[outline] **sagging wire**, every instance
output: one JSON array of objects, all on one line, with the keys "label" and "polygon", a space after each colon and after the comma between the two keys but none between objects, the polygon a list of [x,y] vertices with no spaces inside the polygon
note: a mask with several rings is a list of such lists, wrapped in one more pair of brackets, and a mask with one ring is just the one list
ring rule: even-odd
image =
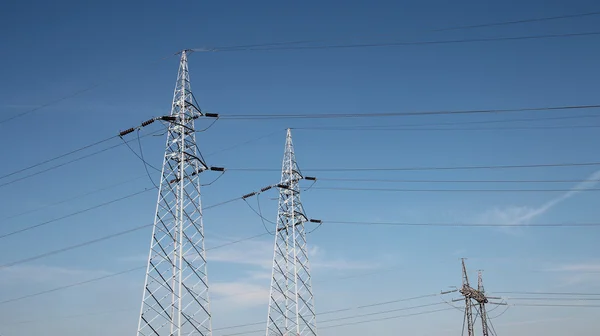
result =
[{"label": "sagging wire", "polygon": [[464,309],[463,309],[459,307],[455,306],[449,302],[444,299],[443,296],[440,296],[440,299],[445,303],[453,308],[462,312],[464,312]]},{"label": "sagging wire", "polygon": [[158,171],[162,174],[162,171],[159,170],[153,166],[148,163],[147,162],[144,158],[144,156],[141,142],[140,137],[140,129],[138,129],[137,132],[137,140],[139,148],[140,153],[140,157],[143,163],[144,163],[144,167],[147,175],[149,179],[154,186],[155,188],[159,189],[159,188],[152,178],[149,172],[148,167],[149,166],[154,169]]},{"label": "sagging wire", "polygon": [[313,181],[313,183],[305,189],[302,191],[304,192],[308,191],[316,184],[317,180],[317,178],[315,177],[310,177],[306,176],[308,177],[304,177],[304,179],[309,181]]},{"label": "sagging wire", "polygon": [[223,170],[219,176],[209,183],[205,184],[201,184],[201,186],[209,186],[216,182],[225,174],[225,170]]},{"label": "sagging wire", "polygon": [[[128,142],[124,140],[122,136],[119,136],[119,137],[129,149],[143,164],[148,177],[155,188],[159,188],[158,187],[151,177],[147,167],[149,166],[153,169],[159,172],[162,172],[144,160],[143,155],[141,156],[130,146]],[[140,145],[140,151],[141,149],[141,142],[139,136],[139,129],[138,131],[138,142]]]},{"label": "sagging wire", "polygon": [[[269,190],[273,188],[277,188],[290,189],[290,185],[283,183],[277,183],[279,184],[270,185],[263,188],[258,191],[252,192],[242,196],[241,199],[245,201],[245,202],[252,211],[260,217],[263,225],[267,233],[273,235],[276,233],[269,231],[265,222],[269,222],[269,223],[277,225],[278,224],[266,218],[262,214],[262,210],[260,206],[260,202],[257,198],[258,211],[251,206],[247,201],[247,198],[260,195],[260,194]],[[320,227],[322,223],[322,221],[318,219],[310,219],[305,216],[305,222],[315,223],[319,225],[314,229],[306,233],[308,234],[312,233]]]},{"label": "sagging wire", "polygon": [[259,195],[256,195],[257,202],[258,206],[258,211],[251,206],[245,198],[243,200],[247,205],[261,220],[263,226],[266,232],[270,235],[274,236],[276,232],[271,232],[268,228],[265,222],[268,222],[272,224],[277,225],[278,224],[274,222],[269,220],[262,215],[262,212],[260,206]]},{"label": "sagging wire", "polygon": [[201,130],[196,130],[195,132],[197,133],[204,132],[211,128],[218,120],[220,118],[216,117],[218,118],[215,118],[213,122],[208,126],[205,128]]},{"label": "sagging wire", "polygon": [[[155,188],[159,188],[153,180],[148,170],[148,166],[162,174],[162,171],[148,163],[144,158],[139,132],[142,128],[151,124],[158,120],[164,121],[173,124],[188,128],[187,126],[176,122],[177,118],[178,117],[167,115],[159,117],[156,117],[143,122],[139,126],[130,128],[120,132],[118,135],[132,152],[139,159],[144,163],[144,167],[149,178]],[[203,169],[197,171],[192,174],[192,176],[197,174],[205,170],[217,171],[222,173],[218,177],[211,182],[202,186],[208,186],[213,184],[223,176],[225,172],[225,168],[219,167],[210,167],[204,162],[206,162],[201,152],[196,143],[194,143],[195,148],[200,157],[196,157],[195,155],[189,154],[195,157],[203,165]],[[138,143],[140,154],[137,153],[122,137],[137,130]],[[212,117],[218,119],[218,114],[214,113],[207,113],[203,114],[200,110],[196,108],[200,114],[193,117],[194,120],[200,116]],[[167,131],[161,134],[163,135],[169,132],[167,127]],[[170,182],[178,181],[176,179]]]},{"label": "sagging wire", "polygon": [[494,317],[489,317],[490,319],[494,319],[498,318],[506,313],[510,306],[510,305],[507,304],[506,307],[507,308],[498,315]]},{"label": "sagging wire", "polygon": [[314,232],[321,227],[322,223],[323,223],[322,220],[314,219],[310,219],[309,222],[314,223],[318,224],[317,225],[314,229],[306,233],[309,234],[310,234]]}]

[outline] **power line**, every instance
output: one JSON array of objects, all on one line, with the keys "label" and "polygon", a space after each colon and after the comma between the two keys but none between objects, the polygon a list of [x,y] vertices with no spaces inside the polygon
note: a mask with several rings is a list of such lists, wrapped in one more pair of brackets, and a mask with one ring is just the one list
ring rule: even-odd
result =
[{"label": "power line", "polygon": [[[546,17],[542,17],[525,19],[505,21],[489,23],[468,25],[464,25],[441,28],[419,31],[424,33],[435,32],[470,29],[483,28],[495,26],[502,26],[546,21],[582,17],[599,15],[600,12],[585,12],[587,13],[582,13],[566,15]],[[217,51],[234,51],[243,50],[244,48],[265,47],[299,44],[303,44],[321,42],[326,42],[326,40],[302,40],[300,41],[279,42],[243,45],[227,46],[212,48],[202,48],[192,49],[192,50],[204,52]]]},{"label": "power line", "polygon": [[99,85],[96,84],[70,94],[62,97],[43,104],[31,109],[22,112],[2,120],[0,120],[0,125],[10,121],[24,116],[44,108],[55,104],[63,101],[77,96],[94,89]]},{"label": "power line", "polygon": [[564,38],[592,36],[600,35],[600,32],[593,32],[568,33],[558,34],[531,35],[527,36],[513,36],[489,38],[456,39],[452,40],[436,40],[424,41],[402,42],[370,43],[343,44],[331,45],[315,45],[293,46],[248,47],[244,48],[242,47],[234,49],[218,49],[214,48],[207,51],[218,52],[260,51],[278,51],[301,50],[314,50],[363,48],[386,47],[416,46],[429,45],[461,44],[466,43],[496,42],[507,41],[530,40]]},{"label": "power line", "polygon": [[495,291],[492,293],[497,294],[503,294],[524,295],[560,295],[581,296],[600,296],[600,293],[577,292],[541,292],[519,291]]},{"label": "power line", "polygon": [[424,123],[419,123],[390,125],[389,123],[382,125],[368,125],[354,126],[357,127],[370,127],[374,128],[379,127],[417,127],[440,126],[470,125],[485,124],[509,123],[514,122],[534,122],[556,120],[570,120],[581,119],[600,118],[600,114],[584,114],[582,115],[574,115],[551,117],[520,118],[497,119],[489,120],[466,121],[446,122]]},{"label": "power line", "polygon": [[600,180],[563,179],[559,180],[525,180],[527,179],[519,180],[469,180],[459,179],[455,180],[419,179],[380,179],[358,178],[321,178],[320,176],[319,181],[330,181],[353,182],[370,182],[393,183],[571,183],[594,182],[600,182]]},{"label": "power line", "polygon": [[[499,223],[495,224],[483,223],[418,223],[396,222],[379,222],[357,221],[339,221],[323,220],[323,224],[347,224],[356,225],[377,226],[375,225],[385,226],[412,227],[410,226],[419,227],[479,227],[483,228],[488,227],[522,227],[526,228],[539,227],[600,227],[600,223],[553,223],[531,224],[505,224]],[[495,293],[501,294],[499,291]]]},{"label": "power line", "polygon": [[[107,279],[138,270],[146,269],[146,266],[142,266],[129,269],[119,272],[99,277],[94,278],[79,282],[63,286],[57,287],[52,289],[39,292],[15,298],[2,301],[0,301],[0,305],[17,301],[54,292],[71,288],[94,282]],[[255,239],[259,237],[266,235],[264,233],[262,234],[253,236],[245,238],[208,248],[205,250],[212,250],[220,248],[239,243],[245,241]]]},{"label": "power line", "polygon": [[584,129],[593,129],[600,128],[600,125],[573,125],[569,126],[566,125],[562,126],[513,126],[486,128],[390,128],[348,127],[306,127],[294,128],[299,130],[318,131],[375,131],[379,132],[384,131],[403,131],[414,132],[425,131],[429,132],[434,131],[491,131],[514,130],[561,130]]},{"label": "power line", "polygon": [[1,176],[0,175],[0,180],[17,174],[37,167],[51,162],[76,153],[84,150],[98,145],[116,138],[119,136],[112,136],[107,138],[106,138],[84,146],[63,154],[57,156],[35,164],[26,167]]},{"label": "power line", "polygon": [[[102,85],[102,83],[97,83],[89,86],[83,89],[74,92],[43,104],[31,109],[22,112],[2,120],[0,120],[0,125],[13,120],[24,116],[44,108],[69,99],[80,95],[84,93],[92,90],[97,87]],[[150,63],[146,64],[146,66],[154,65],[163,61],[175,55],[176,54],[171,54],[173,55],[166,56],[159,59]],[[112,82],[111,81],[117,78],[115,78],[109,80],[105,80],[104,83]]]},{"label": "power line", "polygon": [[481,193],[492,192],[509,192],[513,193],[522,192],[590,192],[600,191],[600,188],[586,188],[564,189],[411,189],[389,188],[364,188],[342,187],[314,187],[313,189],[323,190],[346,191],[363,191],[386,192],[477,192]]},{"label": "power line", "polygon": [[526,307],[559,307],[578,308],[600,308],[600,305],[585,305],[565,304],[513,304],[513,306]]},{"label": "power line", "polygon": [[337,113],[315,114],[229,114],[221,117],[221,119],[250,120],[255,119],[259,120],[280,119],[329,119],[352,118],[365,118],[388,117],[420,116],[441,115],[457,115],[480,114],[490,114],[520,112],[552,111],[591,109],[600,108],[600,104],[592,104],[590,105],[581,105],[561,106],[541,107],[506,109],[461,110],[430,111],[414,112],[400,112],[378,113]]},{"label": "power line", "polygon": [[12,219],[18,217],[28,214],[33,213],[46,208],[66,203],[71,201],[78,200],[84,197],[95,194],[102,191],[108,190],[115,187],[138,180],[146,176],[145,175],[124,181],[109,185],[84,193],[49,204],[36,208],[32,209],[2,218],[2,220]]},{"label": "power line", "polygon": [[66,215],[33,225],[7,233],[0,235],[0,239],[2,239],[18,234],[37,228],[71,217],[93,210],[104,207],[108,205],[122,201],[136,196],[155,189],[156,188],[146,188],[146,189],[117,198],[100,204],[77,211]]},{"label": "power line", "polygon": [[432,30],[432,32],[437,32],[455,30],[465,29],[482,28],[488,27],[509,25],[518,24],[539,22],[562,19],[575,18],[582,17],[599,15],[600,13],[596,11],[594,12],[590,12],[574,14],[546,17],[517,20],[492,23],[470,25],[466,25],[440,29]]},{"label": "power line", "polygon": [[138,267],[107,275],[67,285],[62,286],[47,290],[42,291],[11,299],[0,301],[0,305],[13,302],[19,301],[25,299],[63,290],[75,287],[94,282],[114,277],[128,273],[138,270],[144,269],[147,267],[143,266],[144,267]]},{"label": "power line", "polygon": [[[0,264],[0,269],[10,267],[35,260],[80,248],[111,239],[130,233],[134,232],[153,225],[154,224],[147,224],[108,235],[85,242],[51,251],[31,257],[1,265]],[[125,199],[126,198],[122,198],[105,203],[74,213],[49,221],[13,232],[0,237],[0,238],[36,228],[42,225],[46,225],[59,220],[70,217],[83,212]],[[227,243],[220,246],[221,247],[227,246],[247,240],[257,238],[265,235],[265,233],[250,237]],[[243,199],[242,197],[238,197],[231,200],[205,207],[204,210],[214,208],[231,202],[236,200]],[[125,197],[129,197],[140,193],[136,193]]]},{"label": "power line", "polygon": [[127,230],[118,232],[98,238],[88,241],[74,245],[62,248],[34,256],[12,262],[6,264],[0,265],[0,270],[6,268],[36,260],[40,259],[79,248],[87,246],[104,241],[128,234],[152,226],[152,224],[145,225],[139,226]]},{"label": "power line", "polygon": [[[600,162],[577,162],[575,163],[551,163],[529,164],[496,165],[466,166],[433,166],[411,167],[395,167],[379,168],[375,167],[353,168],[340,167],[336,168],[315,168],[303,169],[307,171],[322,172],[356,171],[421,171],[444,170],[472,170],[495,169],[509,169],[532,168],[561,167],[594,166],[600,165]],[[229,171],[253,171],[257,172],[268,171],[277,171],[277,169],[267,168],[228,168]]]},{"label": "power line", "polygon": [[[454,308],[445,308],[441,309],[408,314],[391,316],[382,318],[372,319],[362,321],[350,322],[346,322],[342,324],[332,325],[318,328],[321,329],[334,328],[339,327],[367,323],[375,322],[406,317],[421,315],[444,311],[452,310]],[[226,334],[222,336],[234,336],[243,335],[261,332],[264,332],[264,330],[251,330],[253,331],[248,331],[230,334]],[[373,315],[373,313],[365,314],[355,315],[348,318],[358,318]],[[336,320],[326,320],[319,323],[326,323],[331,322]],[[251,324],[245,326],[255,325],[257,324]],[[383,312],[379,314],[386,314]]]},{"label": "power line", "polygon": [[[108,147],[102,149],[74,159],[64,162],[22,177],[0,184],[0,188],[26,179],[67,165],[102,153],[107,151],[124,145],[124,143],[120,143],[115,145]],[[53,161],[58,158],[63,157],[71,153],[67,153],[62,155],[58,157],[47,160],[47,162]],[[143,135],[142,137],[150,136],[159,132],[159,130]],[[35,166],[38,166],[46,162],[34,165],[25,169],[25,170],[29,169]],[[83,147],[88,148],[96,144],[94,144]],[[72,151],[75,152],[82,150],[82,148]],[[133,139],[128,141],[134,141]],[[11,173],[11,175],[15,173]]]},{"label": "power line", "polygon": [[536,297],[508,297],[507,300],[521,300],[542,301],[600,301],[600,298],[580,297],[576,298],[572,298],[560,297],[556,298]]}]

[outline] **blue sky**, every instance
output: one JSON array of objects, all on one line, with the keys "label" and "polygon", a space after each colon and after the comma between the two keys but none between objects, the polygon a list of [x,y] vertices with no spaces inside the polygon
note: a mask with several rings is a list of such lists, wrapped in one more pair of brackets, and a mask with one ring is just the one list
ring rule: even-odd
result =
[{"label": "blue sky", "polygon": [[[589,32],[599,31],[598,16],[484,28],[430,32],[442,28],[600,11],[594,1],[521,1],[449,3],[433,0],[405,2],[388,1],[339,3],[331,1],[277,2],[157,2],[106,1],[89,4],[74,1],[1,3],[0,8],[0,115],[2,120],[88,88],[92,89],[0,125],[1,176],[115,134],[151,117],[169,112],[179,59],[172,54],[181,49],[296,41],[330,44],[430,41]],[[388,192],[344,191],[313,188],[301,196],[309,217],[332,221],[366,221],[504,224],[516,223],[515,228],[456,228],[325,225],[309,236],[318,312],[431,294],[460,284],[460,257],[467,257],[472,278],[483,268],[487,291],[600,292],[600,254],[597,228],[528,228],[518,224],[598,222],[597,192]],[[329,50],[197,52],[189,57],[192,88],[203,110],[222,114],[271,114],[372,113],[533,107],[598,104],[598,36],[499,42]],[[305,173],[324,178],[459,180],[583,180],[594,177],[597,166],[528,169],[373,172],[311,172],[311,168],[451,166],[597,162],[597,128],[544,129],[380,131],[293,130],[297,159]],[[0,187],[0,235],[57,218],[152,187],[141,163],[124,145],[89,158]],[[0,335],[132,335],[136,330],[144,273],[136,270],[116,277],[0,305]],[[280,168],[286,128],[455,123],[593,114],[595,110],[526,112],[486,115],[300,120],[220,120],[197,139],[210,165],[232,168]],[[151,232],[149,228],[93,245],[0,270],[0,302],[145,265]],[[272,238],[266,237],[209,251],[209,269],[215,328],[266,321]],[[157,193],[149,192],[0,240],[0,265],[152,222]],[[342,327],[330,319],[443,302],[440,296],[319,316],[320,335],[410,334],[418,336],[461,332],[462,313],[455,310]],[[499,334],[553,336],[599,329],[596,308],[511,307],[493,322]],[[259,218],[241,201],[205,211],[208,247],[265,232]],[[578,183],[394,183],[321,181],[315,187],[434,189],[572,189]],[[231,171],[203,191],[203,204],[210,205],[242,195],[278,181],[280,173]],[[597,118],[461,126],[476,127],[600,126]],[[159,166],[165,139],[149,136],[141,140],[147,161]],[[276,219],[276,193],[259,198],[266,218]],[[451,307],[446,304],[379,315],[385,317]],[[254,326],[216,331],[217,336],[265,328]],[[117,138],[78,155],[120,143]],[[0,179],[0,185],[27,175],[23,173]],[[108,185],[118,185],[87,196],[80,196]],[[515,298],[509,303],[539,303]],[[206,172],[204,183],[218,177]],[[197,129],[208,126],[207,121],[198,120]],[[155,124],[140,134],[160,130]],[[46,206],[70,198],[76,199],[54,206]],[[46,207],[22,216],[14,215]]]}]

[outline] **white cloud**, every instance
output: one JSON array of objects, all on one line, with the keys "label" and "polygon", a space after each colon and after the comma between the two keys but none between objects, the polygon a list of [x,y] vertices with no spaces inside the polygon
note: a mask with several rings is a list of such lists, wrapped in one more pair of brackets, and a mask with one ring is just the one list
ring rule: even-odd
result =
[{"label": "white cloud", "polygon": [[489,224],[520,225],[528,224],[537,217],[541,216],[559,204],[581,192],[583,190],[592,188],[598,184],[598,180],[600,180],[600,169],[587,177],[586,180],[577,184],[568,191],[550,200],[538,207],[520,206],[511,206],[503,208],[495,208],[486,212],[477,219],[483,224]]},{"label": "white cloud", "polygon": [[578,263],[574,264],[567,264],[563,265],[553,268],[549,269],[549,271],[562,272],[599,272],[600,274],[600,263]]},{"label": "white cloud", "polygon": [[[273,241],[249,241],[240,244],[232,245],[226,248],[212,251],[206,254],[209,262],[220,262],[255,266],[267,271],[272,268],[273,248]],[[332,258],[327,257],[325,250],[317,246],[311,246],[308,251],[310,259],[310,267],[313,269],[354,270],[364,270],[375,269],[381,267],[381,262],[372,260],[357,260],[338,257]]]},{"label": "white cloud", "polygon": [[270,291],[269,293],[269,287],[252,284],[246,281],[238,281],[236,282],[218,282],[211,285],[210,289],[212,298],[217,304],[230,307],[243,308],[260,305],[267,305],[268,303]]}]

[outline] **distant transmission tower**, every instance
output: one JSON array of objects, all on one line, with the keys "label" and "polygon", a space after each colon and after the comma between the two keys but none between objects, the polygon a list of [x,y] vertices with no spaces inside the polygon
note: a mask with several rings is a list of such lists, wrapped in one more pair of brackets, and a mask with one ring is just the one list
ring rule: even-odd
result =
[{"label": "distant transmission tower", "polygon": [[137,336],[170,336],[193,335],[208,336],[212,334],[203,228],[199,173],[209,168],[198,156],[195,138],[194,120],[203,115],[198,107],[191,91],[187,59],[187,51],[182,51],[170,116],[160,118],[169,123],[157,205],[144,288],[143,298]]},{"label": "distant transmission tower", "polygon": [[276,227],[272,275],[266,334],[268,336],[317,336],[314,302],[314,295],[312,290],[305,227],[305,222],[309,221],[305,214],[300,199],[300,192],[299,181],[304,178],[301,173],[296,162],[290,129],[288,128],[282,170],[282,175],[280,184],[279,207]]},{"label": "distant transmission tower", "polygon": [[485,295],[483,284],[481,271],[478,272],[478,288],[476,289],[472,288],[469,283],[468,275],[465,263],[465,259],[462,259],[462,287],[459,289],[442,293],[448,293],[457,291],[462,294],[463,298],[453,300],[454,302],[465,300],[465,312],[463,324],[463,332],[466,326],[468,336],[475,336],[475,332],[474,328],[475,324],[473,313],[475,311],[480,318],[482,327],[482,336],[490,336],[490,325],[485,304],[505,305],[505,303],[497,303],[488,301],[491,299],[502,299],[498,297],[490,297]]}]

